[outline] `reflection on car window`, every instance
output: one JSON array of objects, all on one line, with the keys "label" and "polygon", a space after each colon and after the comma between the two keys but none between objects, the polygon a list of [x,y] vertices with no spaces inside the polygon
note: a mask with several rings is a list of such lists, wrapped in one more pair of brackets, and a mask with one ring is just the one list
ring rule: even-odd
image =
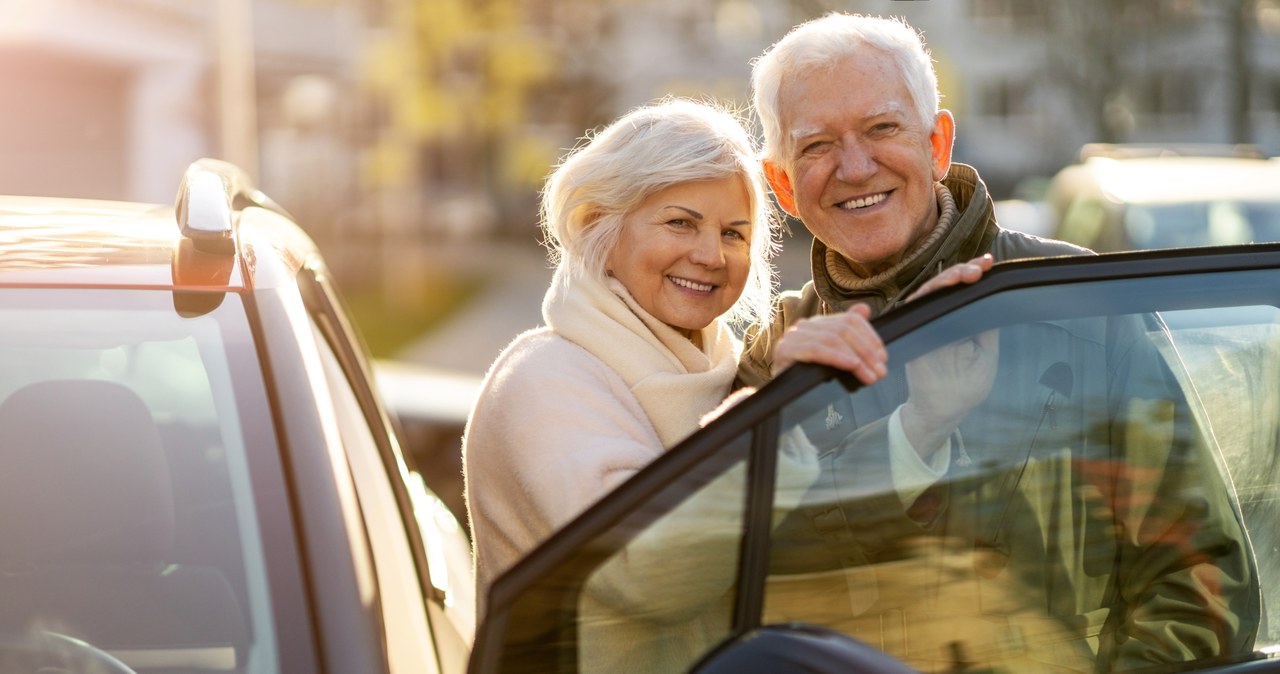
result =
[{"label": "reflection on car window", "polygon": [[579,600],[580,671],[601,674],[622,671],[666,672],[686,670],[704,653],[732,633],[733,592],[737,576],[746,501],[743,463],[738,464],[661,518],[614,555],[589,577]]},{"label": "reflection on car window", "polygon": [[[1266,595],[1280,587],[1280,534],[1274,524],[1280,520],[1280,457],[1277,452],[1280,435],[1280,311],[1272,306],[1244,306],[1164,312],[1163,316],[1171,330],[1185,390],[1191,391],[1196,404],[1194,410],[1204,427],[1209,428],[1221,451],[1222,467],[1235,488],[1256,556],[1260,581]],[[1266,609],[1256,642],[1258,648],[1271,648],[1280,643],[1280,601],[1273,599],[1265,602]]]},{"label": "reflection on car window", "polygon": [[[1230,463],[1255,471],[1255,459],[1270,464],[1275,453],[1275,428],[1252,430],[1220,448],[1219,425],[1239,429],[1241,370],[1255,370],[1265,356],[1274,360],[1274,313],[1254,313],[1257,330],[1217,329],[1214,317],[1202,315],[1193,338],[1179,323],[1170,333],[1156,314],[1126,311],[1121,300],[1109,311],[1097,298],[1123,298],[1125,288],[1118,283],[1104,292],[1032,290],[992,297],[930,326],[893,347],[891,361],[910,365],[852,396],[827,388],[825,406],[803,401],[807,411],[794,424],[783,424],[779,452],[798,441],[811,442],[820,457],[821,477],[774,534],[764,623],[798,621],[829,626],[883,649],[924,671],[1110,671],[1251,652],[1259,622],[1258,578],[1248,536],[1243,529]],[[908,372],[938,372],[938,362],[951,367],[980,335],[998,334],[998,357],[991,389],[941,447],[915,448],[894,431],[914,389],[927,389],[931,381]],[[914,484],[904,478],[894,452],[942,453],[937,480]],[[1252,512],[1270,500],[1249,491],[1242,522],[1260,521]],[[1257,383],[1258,404],[1274,404],[1274,383]],[[1259,474],[1257,486],[1268,493],[1276,480]]]}]

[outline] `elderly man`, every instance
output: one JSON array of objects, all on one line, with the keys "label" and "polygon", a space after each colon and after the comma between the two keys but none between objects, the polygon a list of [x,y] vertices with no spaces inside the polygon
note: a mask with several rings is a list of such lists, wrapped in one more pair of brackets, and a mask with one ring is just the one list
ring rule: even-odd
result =
[{"label": "elderly man", "polygon": [[[931,538],[1000,558],[967,579],[989,592],[1029,583],[1024,596],[1068,635],[1059,664],[1103,671],[1248,651],[1259,599],[1247,544],[1207,448],[1180,431],[1189,425],[1186,403],[1172,378],[1126,383],[1124,372],[1163,370],[1140,322],[1111,318],[1069,326],[1016,326],[990,331],[905,365],[892,363],[876,397],[827,415],[826,428],[804,429],[821,455],[823,478],[804,507],[780,527],[776,574],[899,563],[921,550],[914,542]],[[814,233],[811,283],[781,296],[773,323],[749,331],[738,379],[757,387],[797,360],[831,363],[856,372],[885,367],[854,355],[867,319],[926,291],[978,280],[994,260],[1089,253],[1076,247],[999,228],[986,188],[973,167],[951,162],[956,121],[941,108],[931,59],[916,30],[898,20],[835,14],[800,25],[767,51],[753,67],[754,100],[764,135],[765,172],[779,204]],[[1010,437],[1010,413],[1033,418],[1053,406],[1052,375],[1075,385],[1064,427],[1053,430],[1051,455],[1046,437]],[[1100,495],[1084,466],[1123,471],[1133,464],[1149,468],[1131,487],[1159,504],[1142,511]],[[849,612],[884,622],[913,612],[889,601],[885,572],[849,576],[850,593],[863,578],[880,578],[879,599]],[[1181,546],[1144,535],[1158,525],[1190,533]],[[968,605],[958,615],[1015,623],[1011,615]],[[801,320],[823,325],[803,339],[788,333]],[[907,626],[904,643],[936,640]],[[897,593],[927,602],[922,591]]]}]

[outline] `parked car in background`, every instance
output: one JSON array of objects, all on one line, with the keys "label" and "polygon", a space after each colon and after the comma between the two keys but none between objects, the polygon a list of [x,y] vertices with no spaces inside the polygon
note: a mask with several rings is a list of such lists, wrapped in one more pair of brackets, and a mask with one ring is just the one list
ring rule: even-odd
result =
[{"label": "parked car in background", "polygon": [[[876,320],[894,368],[996,331],[1000,357],[994,395],[967,417],[951,441],[951,468],[936,485],[940,498],[912,524],[903,515],[904,502],[882,471],[859,483],[857,477],[886,463],[874,432],[884,400],[900,400],[902,379],[890,378],[866,388],[841,371],[797,364],[653,462],[560,531],[498,579],[488,597],[469,673],[588,673],[595,662],[653,648],[671,649],[672,671],[735,674],[778,671],[835,672],[902,672],[901,662],[924,672],[1112,672],[1098,649],[1151,631],[1153,672],[1280,672],[1280,260],[1280,243],[1244,246],[1134,252],[1000,263],[979,283],[941,291],[893,310]],[[1152,589],[1143,583],[1188,567],[1135,560],[1135,550],[1196,562],[1232,550],[1239,576],[1228,579],[1206,570],[1191,585]],[[1105,343],[1119,344],[1104,369],[1073,367],[1074,355],[1020,377],[1025,359],[1055,359],[1063,342],[1101,354]],[[1114,584],[1105,607],[1079,606],[1074,592],[1097,578],[1113,578],[1118,565],[1133,565],[1137,575]],[[1178,655],[1179,641],[1208,624],[1234,636],[1189,656]],[[1144,440],[1164,443],[1170,453],[1136,458],[1119,447]],[[1208,528],[1230,533],[1234,545],[1203,550],[1196,542]],[[1110,392],[1128,387],[1162,393],[1115,406]],[[931,520],[963,500],[981,520]],[[1019,564],[1009,550],[1040,548],[1043,563]],[[1220,507],[1212,523],[1196,520],[1212,503]],[[621,633],[630,637],[600,645],[597,635]],[[875,660],[869,648],[893,657],[898,666]],[[1216,615],[1219,598],[1232,609]]]},{"label": "parked car in background", "polygon": [[1011,198],[994,201],[993,205],[997,222],[1003,228],[1043,237],[1051,236],[1052,214],[1046,201],[1029,199]]},{"label": "parked car in background", "polygon": [[224,162],[201,159],[186,171],[174,206],[27,197],[0,197],[0,672],[213,673],[460,673],[466,665],[474,627],[469,545],[461,525],[401,452],[368,365],[315,246],[289,216],[252,186],[243,172]]},{"label": "parked car in background", "polygon": [[1090,144],[1082,149],[1080,162],[1063,168],[1050,182],[1046,198],[1053,212],[1050,236],[1076,243],[1099,252],[1276,241],[1280,239],[1280,160],[1268,158],[1251,146],[1170,146]]}]

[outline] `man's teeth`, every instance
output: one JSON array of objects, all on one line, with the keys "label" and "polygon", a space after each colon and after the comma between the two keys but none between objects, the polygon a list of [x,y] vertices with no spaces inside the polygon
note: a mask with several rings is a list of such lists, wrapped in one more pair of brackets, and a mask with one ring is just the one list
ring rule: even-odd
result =
[{"label": "man's teeth", "polygon": [[887,193],[880,193],[868,197],[850,200],[842,203],[840,207],[848,210],[866,207],[880,203],[887,198]]},{"label": "man's teeth", "polygon": [[709,292],[713,290],[714,286],[710,284],[703,284],[682,278],[669,276],[668,278],[677,285],[701,292]]}]

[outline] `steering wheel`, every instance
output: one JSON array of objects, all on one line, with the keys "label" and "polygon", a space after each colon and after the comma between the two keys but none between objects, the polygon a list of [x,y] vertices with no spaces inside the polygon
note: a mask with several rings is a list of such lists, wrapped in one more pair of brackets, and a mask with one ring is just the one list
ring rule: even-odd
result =
[{"label": "steering wheel", "polygon": [[55,632],[39,631],[20,635],[10,634],[0,635],[0,672],[18,674],[137,674],[134,670],[112,655],[82,640]]}]

